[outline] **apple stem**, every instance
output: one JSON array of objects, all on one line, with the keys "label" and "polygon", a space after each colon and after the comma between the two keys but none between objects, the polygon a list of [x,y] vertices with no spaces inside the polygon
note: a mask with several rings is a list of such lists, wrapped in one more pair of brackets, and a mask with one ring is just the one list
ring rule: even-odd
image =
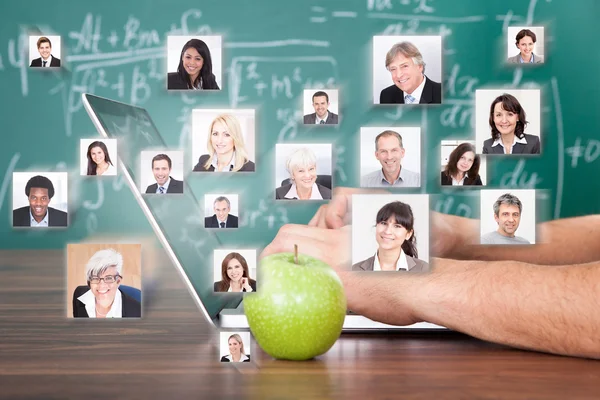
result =
[{"label": "apple stem", "polygon": [[294,244],[294,258],[295,264],[298,264],[298,245],[296,244]]}]

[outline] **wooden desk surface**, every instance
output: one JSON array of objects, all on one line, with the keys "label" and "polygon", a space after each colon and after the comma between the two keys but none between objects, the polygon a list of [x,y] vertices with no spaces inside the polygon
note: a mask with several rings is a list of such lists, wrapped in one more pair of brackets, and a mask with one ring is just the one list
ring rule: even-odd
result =
[{"label": "wooden desk surface", "polygon": [[288,362],[272,360],[253,343],[253,363],[229,364],[219,363],[218,334],[202,317],[173,267],[166,261],[152,271],[157,284],[153,291],[144,289],[144,318],[140,320],[74,320],[66,318],[65,251],[0,251],[0,398],[64,399],[68,398],[165,399],[207,398],[294,399],[388,399],[404,398],[443,399],[447,398],[478,399],[504,398],[511,399],[559,399],[598,398],[600,394],[600,362],[517,350],[484,342],[454,332],[344,334],[331,350],[317,360],[306,362]]}]

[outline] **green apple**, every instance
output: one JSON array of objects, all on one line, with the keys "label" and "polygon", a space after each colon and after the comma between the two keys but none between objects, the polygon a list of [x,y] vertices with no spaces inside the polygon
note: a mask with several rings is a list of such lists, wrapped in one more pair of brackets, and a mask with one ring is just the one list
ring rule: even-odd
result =
[{"label": "green apple", "polygon": [[294,253],[278,253],[266,257],[260,261],[260,282],[256,293],[250,293],[245,295],[243,304],[250,328],[257,342],[263,350],[274,358],[292,360],[306,360],[322,354],[329,350],[340,335],[346,312],[346,299],[342,283],[333,269],[325,263],[312,257],[300,254],[296,257]]}]

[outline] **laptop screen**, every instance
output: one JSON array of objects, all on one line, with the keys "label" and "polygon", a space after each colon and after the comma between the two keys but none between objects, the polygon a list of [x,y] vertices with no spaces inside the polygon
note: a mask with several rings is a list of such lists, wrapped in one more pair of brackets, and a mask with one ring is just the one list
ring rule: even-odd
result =
[{"label": "laptop screen", "polygon": [[214,294],[213,289],[213,250],[220,247],[220,243],[215,233],[204,228],[204,213],[198,200],[185,180],[183,194],[163,196],[141,194],[139,189],[141,176],[139,169],[141,151],[146,150],[169,150],[150,117],[145,109],[87,94],[82,94],[84,105],[101,135],[118,139],[118,154],[121,173],[131,188],[135,197],[173,262],[182,275],[184,282],[200,307],[210,319],[214,319],[223,308],[236,308],[242,300],[242,294]]}]

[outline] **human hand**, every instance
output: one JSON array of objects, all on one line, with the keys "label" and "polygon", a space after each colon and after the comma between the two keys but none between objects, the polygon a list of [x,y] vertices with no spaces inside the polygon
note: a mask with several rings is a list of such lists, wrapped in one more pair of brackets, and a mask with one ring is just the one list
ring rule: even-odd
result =
[{"label": "human hand", "polygon": [[351,226],[344,226],[338,229],[329,229],[310,226],[289,224],[282,227],[274,239],[263,251],[260,258],[273,254],[284,252],[292,252],[296,243],[302,253],[318,259],[328,264],[336,271],[344,286],[348,309],[376,320],[387,323],[399,325],[408,325],[419,321],[413,303],[412,287],[407,279],[414,279],[406,274],[397,274],[397,281],[390,292],[407,294],[398,301],[393,311],[389,313],[389,304],[385,304],[385,297],[379,296],[383,287],[389,283],[390,275],[370,272],[363,273],[351,271]]},{"label": "human hand", "polygon": [[[465,253],[466,245],[477,244],[478,236],[478,220],[454,216],[431,211],[430,247],[432,256],[444,258],[470,258]],[[338,229],[352,223],[352,195],[357,194],[392,194],[388,191],[383,189],[366,189],[339,187],[334,189],[332,200],[327,204],[321,206],[310,221],[308,226],[331,229]]]}]

